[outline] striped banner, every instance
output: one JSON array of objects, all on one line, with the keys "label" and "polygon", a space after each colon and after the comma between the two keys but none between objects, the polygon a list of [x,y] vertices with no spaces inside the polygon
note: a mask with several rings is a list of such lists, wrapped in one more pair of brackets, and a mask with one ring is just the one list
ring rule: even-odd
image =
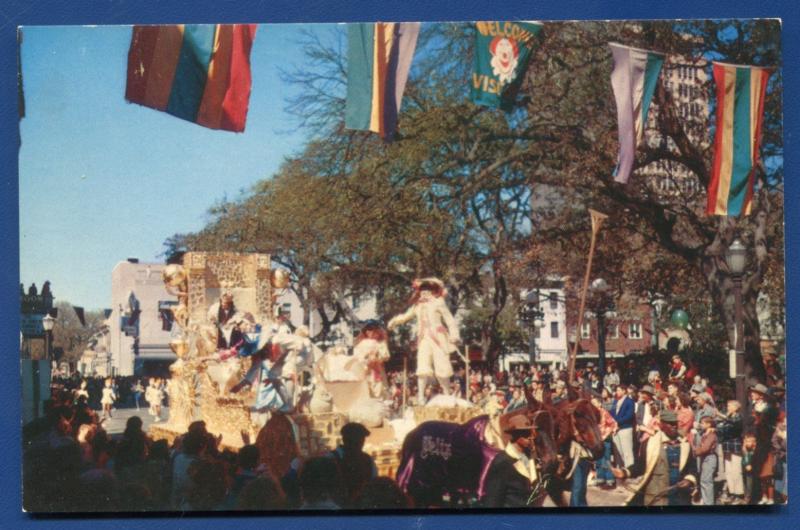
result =
[{"label": "striped banner", "polygon": [[251,86],[250,53],[256,30],[256,25],[172,25],[168,26],[134,26],[128,61],[126,100],[156,109],[209,128],[240,132],[244,131]]},{"label": "striped banner", "polygon": [[345,122],[346,129],[367,130],[378,133],[384,140],[390,140],[396,130],[399,111],[420,28],[420,23],[356,23],[348,25],[348,77]]},{"label": "striped banner", "polygon": [[623,183],[627,183],[635,161],[636,149],[643,139],[649,109],[664,60],[664,55],[655,52],[633,48],[614,43],[609,43],[614,61],[614,68],[611,75],[611,81],[617,108],[620,150],[618,163],[615,173],[615,181]]},{"label": "striped banner", "polygon": [[758,162],[766,87],[771,73],[770,69],[750,66],[735,65],[713,62],[713,74],[717,89],[717,110],[713,168],[708,190],[706,214],[711,215],[724,215],[728,216],[747,215],[751,212],[755,169]]}]

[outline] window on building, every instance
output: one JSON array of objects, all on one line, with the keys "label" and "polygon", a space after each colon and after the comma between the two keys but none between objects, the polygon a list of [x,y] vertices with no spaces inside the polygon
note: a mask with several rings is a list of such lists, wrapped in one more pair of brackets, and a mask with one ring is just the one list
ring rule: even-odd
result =
[{"label": "window on building", "polygon": [[619,337],[619,326],[616,324],[609,324],[607,327],[607,338],[614,339],[620,338]]},{"label": "window on building", "polygon": [[550,309],[554,310],[558,309],[558,293],[554,291],[549,293],[549,303]]},{"label": "window on building", "polygon": [[551,322],[550,326],[551,338],[558,338],[559,336],[559,327],[558,322]]},{"label": "window on building", "polygon": [[630,323],[629,328],[629,339],[642,339],[642,328],[641,323]]},{"label": "window on building", "polygon": [[357,295],[353,295],[351,305],[353,310],[357,310],[359,308],[360,304],[360,297]]},{"label": "window on building", "polygon": [[584,339],[589,339],[591,335],[591,326],[590,322],[583,322],[581,326],[581,338]]}]

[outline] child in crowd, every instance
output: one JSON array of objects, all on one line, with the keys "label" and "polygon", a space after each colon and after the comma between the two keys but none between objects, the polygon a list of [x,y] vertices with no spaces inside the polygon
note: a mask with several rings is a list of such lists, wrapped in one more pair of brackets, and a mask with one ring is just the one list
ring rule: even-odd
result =
[{"label": "child in crowd", "polygon": [[757,445],[756,437],[754,433],[748,433],[744,435],[742,451],[742,465],[745,489],[745,504],[752,503],[752,495],[754,487],[754,478],[753,459]]}]

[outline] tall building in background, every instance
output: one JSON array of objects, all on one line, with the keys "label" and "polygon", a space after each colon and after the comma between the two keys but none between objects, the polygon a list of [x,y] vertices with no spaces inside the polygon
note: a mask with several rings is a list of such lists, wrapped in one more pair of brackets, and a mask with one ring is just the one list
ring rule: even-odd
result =
[{"label": "tall building in background", "polygon": [[[691,141],[697,145],[704,147],[710,142],[709,129],[709,95],[705,86],[708,79],[708,70],[710,63],[703,58],[692,59],[688,57],[669,55],[666,60],[662,69],[660,80],[663,87],[670,95],[678,118]],[[685,201],[693,198],[703,190],[696,176],[679,162],[662,159],[638,169],[635,173],[646,178],[650,188],[665,201]],[[676,153],[676,147],[671,140],[660,135],[657,128],[658,118],[661,110],[655,100],[649,111],[645,140],[651,149],[665,148]]]}]

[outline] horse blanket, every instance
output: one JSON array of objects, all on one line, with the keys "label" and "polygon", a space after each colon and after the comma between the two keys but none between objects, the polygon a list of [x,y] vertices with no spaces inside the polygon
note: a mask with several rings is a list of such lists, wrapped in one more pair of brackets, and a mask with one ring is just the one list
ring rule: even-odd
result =
[{"label": "horse blanket", "polygon": [[432,495],[437,497],[444,493],[451,495],[476,494],[479,499],[485,494],[485,480],[491,462],[501,450],[491,446],[486,439],[486,428],[490,418],[484,415],[474,418],[463,425],[440,421],[431,421],[423,423],[408,435],[403,447],[402,459],[397,475],[397,481],[401,488],[413,497]]}]

